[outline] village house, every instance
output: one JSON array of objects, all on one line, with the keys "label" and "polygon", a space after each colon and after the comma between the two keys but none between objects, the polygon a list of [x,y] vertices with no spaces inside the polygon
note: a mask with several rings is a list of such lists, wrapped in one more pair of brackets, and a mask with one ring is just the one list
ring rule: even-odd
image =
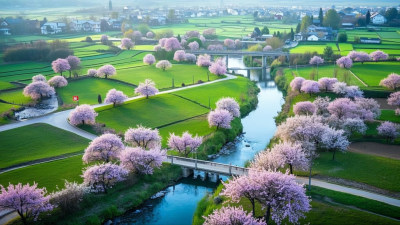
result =
[{"label": "village house", "polygon": [[100,22],[96,22],[91,20],[75,20],[70,22],[70,27],[71,31],[76,31],[93,32],[101,32],[101,29]]},{"label": "village house", "polygon": [[10,29],[9,25],[6,20],[0,20],[0,35],[11,35]]},{"label": "village house", "polygon": [[66,28],[66,24],[61,22],[46,22],[41,28],[41,34],[47,35],[48,34],[55,34],[59,33],[64,32]]},{"label": "village house", "polygon": [[371,16],[371,20],[373,24],[377,25],[381,25],[385,23],[387,22],[385,21],[387,21],[385,17],[378,13],[373,13]]}]

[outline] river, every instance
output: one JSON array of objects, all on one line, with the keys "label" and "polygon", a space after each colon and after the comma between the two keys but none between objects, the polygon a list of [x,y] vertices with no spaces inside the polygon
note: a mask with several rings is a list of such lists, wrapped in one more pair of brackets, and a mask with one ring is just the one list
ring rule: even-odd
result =
[{"label": "river", "polygon": [[[264,149],[268,145],[269,141],[274,135],[276,127],[274,118],[279,112],[284,101],[282,93],[277,88],[273,80],[268,79],[270,74],[266,73],[264,78],[260,70],[255,70],[250,73],[250,79],[256,81],[260,89],[258,96],[258,107],[242,120],[244,134],[236,140],[233,144],[229,145],[230,155],[222,155],[212,161],[240,166],[244,166],[247,161],[252,159],[256,153]],[[177,183],[173,186],[166,189],[164,196],[156,199],[146,201],[143,207],[139,210],[128,212],[122,216],[114,219],[113,224],[152,225],[188,225],[192,223],[192,219],[198,202],[208,193],[212,192],[218,184],[211,180],[203,180],[205,176],[197,176],[197,178],[186,178]],[[229,67],[243,68],[244,66],[242,58],[229,57]],[[247,72],[243,70],[243,75],[247,76]]]}]

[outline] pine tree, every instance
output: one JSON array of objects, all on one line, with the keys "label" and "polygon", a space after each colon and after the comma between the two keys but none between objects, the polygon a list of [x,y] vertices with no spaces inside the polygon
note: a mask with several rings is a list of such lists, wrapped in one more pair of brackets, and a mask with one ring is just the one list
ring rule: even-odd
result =
[{"label": "pine tree", "polygon": [[324,23],[323,22],[323,13],[322,8],[320,8],[319,15],[320,24]]},{"label": "pine tree", "polygon": [[369,9],[368,12],[366,14],[366,24],[368,25],[370,22],[371,15]]}]

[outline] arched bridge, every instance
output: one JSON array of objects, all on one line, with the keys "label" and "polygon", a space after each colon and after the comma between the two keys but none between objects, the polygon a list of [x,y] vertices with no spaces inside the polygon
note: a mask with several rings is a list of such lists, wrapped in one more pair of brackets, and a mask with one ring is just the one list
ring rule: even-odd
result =
[{"label": "arched bridge", "polygon": [[177,165],[181,166],[183,168],[184,176],[186,177],[193,173],[193,170],[197,170],[209,173],[220,175],[235,176],[239,176],[244,175],[248,173],[248,169],[247,168],[230,165],[219,163],[208,161],[174,156],[167,156],[166,162]]}]

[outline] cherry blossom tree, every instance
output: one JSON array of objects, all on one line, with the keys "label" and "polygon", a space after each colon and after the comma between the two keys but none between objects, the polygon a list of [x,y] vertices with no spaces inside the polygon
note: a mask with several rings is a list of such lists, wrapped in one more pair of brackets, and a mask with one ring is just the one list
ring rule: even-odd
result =
[{"label": "cherry blossom tree", "polygon": [[96,118],[98,114],[92,109],[90,105],[84,104],[76,107],[69,115],[69,120],[72,125],[87,124],[94,124],[95,122],[95,118]]},{"label": "cherry blossom tree", "polygon": [[156,67],[162,69],[164,71],[170,68],[172,68],[172,64],[167,60],[160,60],[156,65]]},{"label": "cherry blossom tree", "polygon": [[241,206],[237,207],[233,207],[227,206],[229,207],[222,207],[221,209],[217,209],[213,211],[213,213],[204,218],[205,220],[204,225],[234,225],[238,224],[243,225],[268,225],[261,219],[256,219],[249,214],[248,214],[243,210]]},{"label": "cherry blossom tree", "polygon": [[41,75],[43,74],[39,74],[32,77],[32,82],[40,82],[38,81],[42,82],[46,82],[47,81],[45,76]]},{"label": "cherry blossom tree", "polygon": [[325,116],[329,115],[329,110],[328,112],[327,108],[329,104],[331,99],[327,96],[326,97],[322,97],[318,96],[313,102],[316,107],[316,114],[319,115]]},{"label": "cherry blossom tree", "polygon": [[358,86],[347,86],[345,90],[346,92],[345,97],[354,99],[355,98],[359,98],[363,97],[363,91],[360,90]]},{"label": "cherry blossom tree", "polygon": [[357,62],[361,62],[363,64],[365,62],[367,62],[371,60],[371,59],[370,55],[364,52],[358,52],[353,60]]},{"label": "cherry blossom tree", "polygon": [[51,78],[48,82],[49,85],[56,88],[63,87],[64,87],[68,85],[68,81],[62,76],[55,76]]},{"label": "cherry blossom tree", "polygon": [[55,73],[60,73],[61,77],[64,71],[70,70],[71,67],[70,66],[67,60],[65,59],[57,58],[59,59],[54,60],[52,63],[52,68]]},{"label": "cherry blossom tree", "polygon": [[165,42],[164,47],[166,51],[169,51],[178,50],[182,48],[180,42],[174,37],[170,37],[172,38],[168,38]]},{"label": "cherry blossom tree", "polygon": [[350,51],[347,56],[348,57],[353,60],[357,57],[358,53],[359,52],[352,50],[354,51]]},{"label": "cherry blossom tree", "polygon": [[154,37],[154,33],[150,31],[146,33],[146,37],[149,39],[153,39]]},{"label": "cherry blossom tree", "polygon": [[211,64],[211,59],[209,55],[205,54],[206,55],[199,55],[197,58],[197,62],[196,64],[201,67],[209,67]]},{"label": "cherry blossom tree", "polygon": [[136,147],[140,147],[144,149],[153,149],[160,148],[161,146],[161,137],[159,133],[158,129],[153,129],[144,127],[140,125],[139,125],[135,128],[129,128],[125,133],[125,142],[129,143],[131,146]]},{"label": "cherry blossom tree", "polygon": [[236,100],[230,97],[226,97],[219,99],[216,104],[217,108],[218,109],[222,109],[226,110],[231,113],[233,117],[240,117],[240,107]]},{"label": "cherry blossom tree", "polygon": [[94,139],[85,150],[82,160],[87,164],[92,162],[99,161],[109,162],[113,160],[118,159],[118,156],[120,153],[124,148],[125,147],[121,140],[117,135],[107,133],[109,134],[104,134]]},{"label": "cherry blossom tree", "polygon": [[170,136],[168,140],[168,147],[177,151],[185,157],[188,157],[189,153],[196,152],[198,148],[202,143],[203,138],[196,135],[197,136],[192,136],[189,132],[185,131],[182,135],[183,136],[178,136],[173,133],[170,133]]},{"label": "cherry blossom tree", "polygon": [[153,50],[157,52],[162,50],[162,49],[161,45],[155,45],[153,48]]},{"label": "cherry blossom tree", "polygon": [[108,76],[112,76],[116,74],[116,70],[114,66],[107,64],[109,65],[105,65],[101,67],[97,70],[97,75],[101,77],[102,77],[104,76],[107,80]]},{"label": "cherry blossom tree", "polygon": [[116,89],[112,89],[107,92],[106,97],[104,101],[107,105],[108,104],[112,103],[114,108],[116,105],[117,104],[122,104],[128,97],[121,91],[117,91]]},{"label": "cherry blossom tree", "polygon": [[199,45],[197,41],[192,41],[194,42],[190,42],[188,45],[188,46],[190,49],[190,50],[194,51],[199,50]]},{"label": "cherry blossom tree", "polygon": [[234,45],[235,43],[235,47],[238,49],[241,49],[242,47],[242,43],[240,39],[236,39]]},{"label": "cherry blossom tree", "polygon": [[357,110],[357,105],[352,101],[348,98],[337,98],[329,104],[327,108],[330,113],[330,114],[335,116],[339,119],[353,118],[357,118],[358,115],[356,114]]},{"label": "cherry blossom tree", "polygon": [[159,39],[159,44],[163,49],[165,45],[165,44],[168,39],[169,38],[163,38]]},{"label": "cherry blossom tree", "polygon": [[339,81],[335,78],[329,78],[323,77],[318,80],[319,87],[321,90],[325,90],[325,92],[332,91],[333,89],[333,85]]},{"label": "cherry blossom tree", "polygon": [[103,45],[107,45],[109,40],[108,36],[106,35],[102,35],[100,39],[100,40]]},{"label": "cherry blossom tree", "polygon": [[147,79],[143,82],[145,83],[139,83],[139,86],[135,89],[135,93],[138,94],[139,94],[142,96],[146,96],[147,99],[149,96],[153,96],[160,91],[155,87],[155,84],[152,80],[148,79]]},{"label": "cherry blossom tree", "polygon": [[151,149],[147,151],[139,147],[132,148],[128,147],[120,154],[119,158],[122,166],[129,171],[134,173],[143,174],[153,174],[155,168],[159,168],[162,166],[162,162],[166,160],[166,152],[157,148],[155,149]]},{"label": "cherry blossom tree", "polygon": [[80,58],[71,55],[66,58],[66,59],[68,62],[70,66],[69,72],[69,76],[71,77],[72,71],[73,70],[79,69],[81,63]]},{"label": "cherry blossom tree", "polygon": [[156,61],[155,57],[153,57],[155,56],[151,54],[147,54],[143,59],[143,63],[149,65],[151,65],[155,63]]},{"label": "cherry blossom tree", "polygon": [[337,94],[343,96],[347,93],[347,84],[344,82],[337,82],[333,84],[332,91]]},{"label": "cherry blossom tree", "polygon": [[398,129],[399,131],[399,127],[397,124],[387,121],[386,121],[381,124],[381,125],[377,127],[378,134],[385,137],[387,142],[392,141],[397,138],[399,134]]},{"label": "cherry blossom tree", "polygon": [[395,115],[398,116],[400,116],[400,108],[397,108],[395,111]]},{"label": "cherry blossom tree", "polygon": [[347,57],[342,57],[338,59],[337,58],[336,63],[339,67],[348,69],[352,67],[353,66],[353,62],[352,62],[351,58]]},{"label": "cherry blossom tree", "polygon": [[40,82],[35,82],[31,83],[24,88],[23,92],[24,96],[32,98],[34,100],[38,100],[44,97],[49,97],[54,94],[55,94],[55,89],[45,82],[38,81]]},{"label": "cherry blossom tree", "polygon": [[210,28],[203,31],[203,36],[208,39],[215,39],[217,35],[216,34],[216,29],[214,28]]},{"label": "cherry blossom tree", "polygon": [[255,156],[253,161],[251,162],[250,167],[251,169],[262,170],[273,171],[277,171],[285,166],[285,161],[284,157],[271,149],[267,149],[266,151],[263,151],[259,153]]},{"label": "cherry blossom tree", "polygon": [[194,30],[192,31],[187,31],[185,35],[183,36],[187,39],[195,37],[193,38],[199,38],[200,34],[199,31]]},{"label": "cherry blossom tree", "polygon": [[290,86],[292,90],[292,91],[296,91],[301,92],[301,89],[302,85],[305,80],[304,78],[300,77],[296,77],[290,82]]},{"label": "cherry blossom tree", "polygon": [[382,86],[392,90],[396,90],[400,88],[400,75],[396,74],[397,73],[392,73],[386,78],[380,81],[380,86]]},{"label": "cherry blossom tree", "polygon": [[366,119],[370,120],[379,118],[381,114],[380,105],[375,99],[369,98],[355,98],[355,104],[357,105],[361,120],[362,119]]},{"label": "cherry blossom tree", "polygon": [[227,71],[226,65],[224,61],[220,58],[218,59],[214,62],[212,62],[210,68],[209,66],[209,71],[214,74],[217,75],[222,75],[226,73]]},{"label": "cherry blossom tree", "polygon": [[309,166],[309,161],[301,145],[297,143],[298,144],[294,144],[289,142],[284,142],[277,144],[272,147],[271,152],[275,152],[275,155],[282,159],[283,163],[289,165],[290,173],[291,174],[293,174],[293,167],[299,170],[307,170]]},{"label": "cherry blossom tree", "polygon": [[311,65],[315,65],[319,66],[317,65],[322,64],[324,63],[324,59],[318,56],[314,56],[310,59],[309,64]]},{"label": "cherry blossom tree", "polygon": [[313,93],[317,93],[321,90],[319,90],[319,86],[318,82],[311,80],[306,80],[302,83],[301,90],[305,93],[309,93],[310,95],[310,97]]},{"label": "cherry blossom tree", "polygon": [[316,111],[316,107],[312,102],[308,101],[302,101],[304,102],[299,102],[294,105],[293,108],[293,112],[297,115],[311,115],[315,113]]},{"label": "cherry blossom tree", "polygon": [[134,44],[130,38],[123,38],[121,41],[121,48],[123,48],[129,50],[132,48],[133,48]]},{"label": "cherry blossom tree", "polygon": [[222,109],[216,109],[215,111],[211,111],[208,115],[208,122],[210,126],[210,127],[215,126],[216,126],[218,130],[220,128],[231,129],[231,121],[233,120],[233,116],[232,115],[229,111]]},{"label": "cherry blossom tree", "polygon": [[185,56],[185,61],[193,63],[196,63],[196,58],[197,60],[196,55],[190,53],[186,53]]},{"label": "cherry blossom tree", "polygon": [[219,44],[215,45],[209,45],[207,48],[208,50],[213,51],[222,51],[223,50],[223,46]]},{"label": "cherry blossom tree", "polygon": [[274,49],[269,45],[266,45],[263,49],[264,52],[271,51]]},{"label": "cherry blossom tree", "polygon": [[45,188],[38,188],[35,182],[31,187],[29,184],[23,185],[20,182],[16,185],[11,184],[6,188],[2,185],[0,185],[0,191],[1,189],[0,198],[0,208],[5,209],[15,210],[21,218],[23,224],[28,224],[28,220],[31,219],[36,220],[40,214],[46,212],[50,211],[55,207],[49,203],[50,196],[45,196],[47,192]]},{"label": "cherry blossom tree", "polygon": [[392,93],[391,93],[388,99],[387,100],[388,104],[394,106],[398,106],[396,107],[400,108],[400,91]]},{"label": "cherry blossom tree", "polygon": [[358,118],[346,118],[342,123],[342,128],[347,136],[349,137],[354,134],[357,133],[361,134],[365,134],[367,127],[363,120]]},{"label": "cherry blossom tree", "polygon": [[91,77],[97,76],[97,70],[95,69],[88,69],[87,74],[89,76],[93,76]]},{"label": "cherry blossom tree", "polygon": [[234,40],[230,39],[225,39],[224,41],[224,45],[229,49],[234,49],[235,48],[235,44]]},{"label": "cherry blossom tree", "polygon": [[183,50],[179,50],[174,53],[174,58],[173,58],[174,60],[179,62],[184,61],[186,60],[185,55],[185,51]]},{"label": "cherry blossom tree", "polygon": [[128,175],[128,171],[121,166],[108,162],[109,163],[104,163],[91,166],[87,168],[84,172],[82,176],[84,180],[84,184],[91,187],[92,190],[96,192],[102,192],[107,193],[107,190],[112,187],[118,182],[125,180],[126,176]]},{"label": "cherry blossom tree", "polygon": [[370,54],[370,58],[374,61],[378,61],[387,60],[389,56],[387,56],[389,55],[380,50],[376,50],[378,51],[375,51],[371,53]]},{"label": "cherry blossom tree", "polygon": [[333,152],[333,155],[332,160],[335,160],[335,155],[336,151],[340,151],[343,152],[347,151],[347,149],[350,143],[345,135],[343,130],[338,130],[330,128],[329,128],[325,130],[325,131],[322,135],[321,139],[323,148]]}]

